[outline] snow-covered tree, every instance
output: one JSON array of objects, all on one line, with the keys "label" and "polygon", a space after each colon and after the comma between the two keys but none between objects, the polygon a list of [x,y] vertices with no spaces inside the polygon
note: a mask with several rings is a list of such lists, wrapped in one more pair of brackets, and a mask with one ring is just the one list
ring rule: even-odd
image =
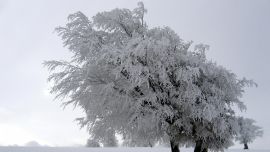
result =
[{"label": "snow-covered tree", "polygon": [[196,99],[192,105],[192,113],[197,115],[191,120],[192,124],[192,137],[195,141],[196,145],[195,147],[195,151],[207,151],[207,149],[216,150],[222,150],[223,148],[227,148],[233,144],[233,139],[236,135],[239,129],[235,115],[232,105],[237,105],[240,110],[245,109],[245,105],[239,99],[242,95],[244,91],[243,89],[245,86],[249,86],[256,85],[253,81],[244,79],[239,80],[234,73],[229,71],[223,67],[209,61],[206,61],[204,52],[208,46],[201,45],[197,45],[198,53],[195,55],[199,55],[205,62],[199,66],[200,73],[195,83],[199,88],[200,92],[200,96],[196,98]]},{"label": "snow-covered tree", "polygon": [[113,129],[110,130],[105,134],[103,138],[104,138],[103,142],[102,142],[104,147],[117,147],[118,145],[118,140],[116,139],[115,130],[111,130]]},{"label": "snow-covered tree", "polygon": [[132,130],[130,129],[129,133],[124,135],[126,136],[122,137],[124,138],[123,146],[136,147],[152,147],[159,141],[155,140],[154,141],[156,134],[155,130],[146,130],[149,128],[142,129],[138,131],[136,128],[136,131],[133,127],[134,130]]},{"label": "snow-covered tree", "polygon": [[257,137],[261,137],[263,135],[263,131],[261,127],[257,126],[254,124],[256,121],[252,119],[248,118],[239,117],[238,120],[239,125],[240,129],[236,138],[236,140],[240,142],[242,144],[244,144],[244,149],[248,149],[248,143],[252,143]]},{"label": "snow-covered tree", "polygon": [[97,141],[92,139],[88,139],[86,145],[86,147],[100,147],[99,141],[98,143]]},{"label": "snow-covered tree", "polygon": [[81,12],[71,14],[68,18],[69,22],[63,27],[58,27],[56,30],[63,39],[65,45],[74,55],[70,61],[50,61],[44,62],[52,73],[48,80],[55,82],[51,92],[56,94],[56,98],[64,98],[69,99],[64,105],[73,104],[84,109],[87,117],[77,118],[82,126],[87,126],[94,139],[100,141],[105,141],[106,136],[114,132],[122,135],[127,145],[141,145],[140,141],[145,141],[150,145],[162,141],[169,141],[173,152],[179,152],[178,144],[185,145],[196,144],[195,151],[211,149],[218,150],[225,148],[229,145],[236,129],[234,118],[234,112],[230,105],[236,104],[241,108],[245,107],[239,99],[243,92],[243,87],[254,83],[245,79],[238,79],[235,74],[218,65],[207,60],[205,54],[208,46],[200,44],[195,46],[194,50],[190,50],[191,42],[185,42],[169,27],[149,29],[144,19],[146,11],[142,2],[134,10],[122,9],[115,9],[111,11],[99,13],[90,20]]}]

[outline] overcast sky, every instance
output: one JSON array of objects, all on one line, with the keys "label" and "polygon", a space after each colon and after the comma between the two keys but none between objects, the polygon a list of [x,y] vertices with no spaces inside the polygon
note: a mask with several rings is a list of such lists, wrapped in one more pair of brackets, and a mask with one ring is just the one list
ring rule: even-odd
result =
[{"label": "overcast sky", "polygon": [[[83,115],[80,110],[75,110],[71,107],[64,110],[60,107],[60,101],[53,101],[53,97],[48,92],[49,85],[46,80],[49,74],[42,64],[43,60],[60,59],[68,59],[70,55],[67,49],[63,47],[61,39],[53,32],[55,27],[66,24],[68,14],[81,11],[90,17],[101,11],[107,11],[117,7],[133,9],[138,1],[132,0],[44,0],[0,0],[0,114],[0,145],[23,145],[30,141],[37,141],[40,145],[61,146],[69,146],[84,145],[88,135],[85,129],[80,130],[74,119]],[[222,1],[210,0],[202,0],[198,1],[192,0],[144,0],[145,6],[148,10],[146,21],[150,27],[159,26],[169,26],[179,34],[181,38],[188,41],[192,40],[196,43],[205,43],[211,46],[207,57],[231,70],[240,77],[244,76],[257,82],[260,87],[248,89],[243,98],[249,110],[240,114],[257,120],[257,124],[264,128],[264,136],[256,140],[250,147],[254,149],[270,149],[270,113],[269,108],[270,80],[270,1],[264,0],[226,0]],[[242,148],[242,145],[235,144],[234,148]]]}]

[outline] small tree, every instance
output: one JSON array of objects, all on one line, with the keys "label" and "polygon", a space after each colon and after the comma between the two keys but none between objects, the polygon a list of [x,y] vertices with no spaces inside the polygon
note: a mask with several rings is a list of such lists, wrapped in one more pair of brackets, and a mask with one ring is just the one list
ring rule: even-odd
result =
[{"label": "small tree", "polygon": [[99,141],[98,143],[97,141],[92,139],[88,139],[86,145],[86,147],[100,147]]},{"label": "small tree", "polygon": [[263,135],[263,131],[261,127],[257,126],[254,124],[256,121],[252,119],[248,118],[239,117],[238,120],[239,125],[240,129],[240,130],[236,138],[236,140],[240,142],[242,144],[244,144],[244,149],[249,149],[248,147],[248,143],[252,143],[257,137],[261,137]]},{"label": "small tree", "polygon": [[156,132],[153,130],[146,130],[147,128],[143,129],[145,130],[140,130],[138,131],[137,129],[132,131],[131,129],[130,132],[130,133],[125,135],[123,138],[124,138],[123,146],[140,147],[152,147],[159,141],[154,140],[156,136]]},{"label": "small tree", "polygon": [[103,142],[103,146],[106,147],[117,147],[118,145],[118,140],[116,138],[115,131],[113,130],[109,130],[107,134],[105,134]]},{"label": "small tree", "polygon": [[210,149],[222,149],[227,147],[235,130],[232,123],[234,112],[230,105],[237,104],[241,109],[244,105],[239,99],[243,92],[243,87],[253,83],[252,81],[237,79],[235,74],[216,64],[206,60],[205,53],[209,46],[204,45],[196,45],[194,50],[190,50],[191,42],[184,42],[170,27],[149,29],[144,20],[145,8],[141,1],[134,10],[122,9],[115,9],[111,11],[99,13],[90,21],[81,11],[70,15],[66,26],[55,29],[62,38],[64,43],[74,55],[71,61],[49,61],[45,62],[50,71],[54,71],[49,78],[54,84],[51,92],[56,93],[56,97],[69,97],[65,105],[72,103],[83,108],[87,117],[77,119],[82,126],[87,126],[94,139],[107,143],[107,135],[117,132],[123,136],[125,141],[129,145],[135,141],[134,145],[142,145],[138,140],[145,141],[150,145],[162,141],[169,141],[173,152],[179,152],[179,145],[195,143],[195,152]]}]

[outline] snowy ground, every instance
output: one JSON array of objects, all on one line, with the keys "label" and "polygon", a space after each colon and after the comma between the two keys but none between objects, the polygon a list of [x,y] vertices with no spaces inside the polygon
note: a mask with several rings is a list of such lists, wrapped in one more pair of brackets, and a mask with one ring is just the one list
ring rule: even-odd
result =
[{"label": "snowy ground", "polygon": [[[0,152],[170,152],[170,149],[168,148],[69,148],[71,147],[66,148],[58,147],[59,148],[53,147],[0,147]],[[250,150],[246,151],[242,150],[227,150],[224,152],[270,152],[270,150]],[[183,148],[179,150],[182,152],[191,152],[194,150],[192,149],[185,149]]]}]

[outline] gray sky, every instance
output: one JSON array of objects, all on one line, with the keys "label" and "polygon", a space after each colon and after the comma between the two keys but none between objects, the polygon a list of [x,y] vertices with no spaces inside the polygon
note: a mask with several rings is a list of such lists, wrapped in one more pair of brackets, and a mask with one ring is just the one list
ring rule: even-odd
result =
[{"label": "gray sky", "polygon": [[[133,9],[138,1],[132,0],[57,0],[27,0],[23,1],[15,0],[0,0],[0,97],[0,145],[11,145],[15,144],[22,145],[33,140],[43,144],[54,146],[71,146],[84,144],[88,136],[85,129],[80,130],[74,119],[83,115],[80,110],[74,110],[70,107],[64,110],[60,107],[60,101],[53,101],[53,97],[47,91],[49,86],[46,81],[48,74],[47,70],[41,65],[44,60],[57,59],[67,59],[70,55],[65,47],[63,49],[61,40],[53,31],[56,26],[65,25],[68,14],[81,11],[90,17],[101,11],[107,11],[117,7]],[[270,1],[264,0],[225,0],[221,1],[211,0],[203,0],[199,1],[191,0],[169,0],[165,1],[159,0],[144,0],[148,12],[146,19],[149,26],[169,26],[179,34],[183,40],[192,40],[196,43],[205,43],[210,45],[210,50],[207,57],[233,71],[239,76],[253,79],[259,84],[258,88],[249,88],[243,98],[249,110],[240,114],[257,120],[257,124],[264,128],[264,137],[256,140],[250,147],[254,149],[270,149],[270,114],[269,110],[270,76],[270,44]],[[242,148],[242,145],[235,144],[234,148]]]}]

